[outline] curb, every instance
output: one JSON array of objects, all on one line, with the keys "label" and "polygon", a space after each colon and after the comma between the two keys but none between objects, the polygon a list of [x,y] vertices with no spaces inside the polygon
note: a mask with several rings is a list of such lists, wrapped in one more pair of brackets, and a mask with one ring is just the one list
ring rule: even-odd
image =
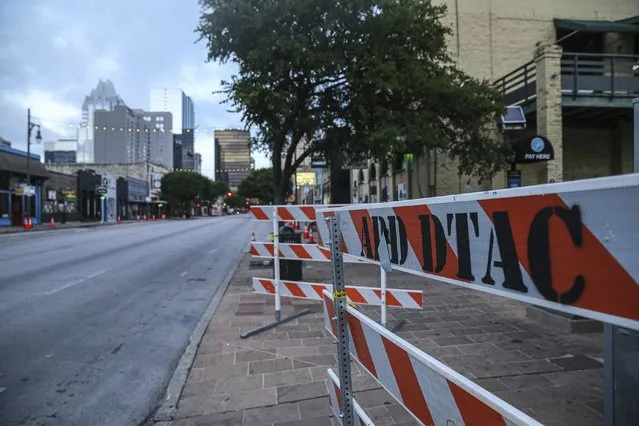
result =
[{"label": "curb", "polygon": [[141,423],[145,425],[168,426],[172,424],[177,409],[177,405],[199,347],[205,333],[211,321],[237,270],[245,256],[245,251],[241,250],[238,262],[231,269],[218,288],[211,302],[191,335],[189,339],[189,343],[180,359],[173,375],[166,390],[164,399],[158,409],[150,416],[148,421]]}]

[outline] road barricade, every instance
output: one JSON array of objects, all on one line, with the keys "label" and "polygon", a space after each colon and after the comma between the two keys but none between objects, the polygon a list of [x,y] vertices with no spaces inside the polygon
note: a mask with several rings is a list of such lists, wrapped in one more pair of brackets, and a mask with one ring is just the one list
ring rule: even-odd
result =
[{"label": "road barricade", "polygon": [[[299,282],[293,281],[282,282],[280,276],[279,259],[291,259],[309,261],[331,262],[331,250],[316,244],[280,243],[278,234],[280,221],[296,222],[315,222],[317,208],[337,207],[341,206],[314,205],[286,206],[252,206],[251,211],[257,220],[266,221],[271,221],[273,225],[273,242],[263,242],[251,241],[250,252],[254,258],[274,259],[274,279],[261,278],[253,277],[253,288],[256,293],[269,294],[275,296],[275,321],[245,332],[241,334],[242,339],[272,328],[310,312],[306,309],[285,317],[281,316],[281,296],[322,301],[322,291],[333,288],[331,284]],[[423,307],[423,292],[416,290],[387,289],[384,274],[380,288],[366,287],[349,287],[347,291],[350,301],[355,304],[363,305],[380,306],[382,322],[386,327],[386,306],[417,309]],[[355,263],[369,263],[366,259],[346,255],[344,261]],[[395,329],[402,323],[396,324]]]},{"label": "road barricade", "polygon": [[[317,223],[325,247],[330,248],[335,277],[343,276],[343,253],[381,265],[386,272],[393,269],[464,287],[609,323],[639,331],[639,222],[636,215],[639,210],[639,173],[614,177],[436,198],[322,209],[317,211]],[[336,279],[332,293],[323,291],[325,326],[338,340],[339,382],[344,395],[340,412],[342,424],[354,425],[349,360],[354,359],[421,423],[427,425],[489,424],[494,425],[540,425],[536,421],[399,337],[348,305],[343,281]]]}]

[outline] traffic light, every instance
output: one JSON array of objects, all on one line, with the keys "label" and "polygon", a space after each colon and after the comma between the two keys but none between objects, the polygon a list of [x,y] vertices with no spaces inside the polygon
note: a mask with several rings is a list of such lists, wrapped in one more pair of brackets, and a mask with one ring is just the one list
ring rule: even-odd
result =
[{"label": "traffic light", "polygon": [[107,198],[103,195],[100,195],[99,199],[101,200],[105,200]]},{"label": "traffic light", "polygon": [[227,192],[227,196],[230,197],[232,196],[232,192],[228,191],[230,192]]}]

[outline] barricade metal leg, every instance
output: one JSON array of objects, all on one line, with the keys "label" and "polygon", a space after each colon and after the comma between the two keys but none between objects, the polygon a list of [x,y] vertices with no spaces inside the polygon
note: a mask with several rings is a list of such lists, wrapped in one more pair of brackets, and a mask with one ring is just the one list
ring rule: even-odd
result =
[{"label": "barricade metal leg", "polygon": [[352,387],[350,365],[350,351],[347,315],[347,303],[346,292],[343,273],[343,259],[340,246],[340,231],[338,218],[335,216],[329,218],[329,224],[331,240],[331,257],[333,272],[334,295],[338,348],[338,362],[339,376],[341,388],[341,422],[343,426],[354,426],[354,412],[352,394]]},{"label": "barricade metal leg", "polygon": [[279,231],[278,227],[279,223],[278,219],[277,206],[273,206],[273,217],[272,221],[273,227],[274,270],[275,302],[275,321],[245,332],[240,335],[241,338],[246,338],[260,333],[307,314],[312,311],[309,309],[305,309],[288,316],[284,317],[281,316],[281,304],[280,281],[279,243]]},{"label": "barricade metal leg", "polygon": [[405,322],[405,320],[401,319],[395,322],[394,324],[388,325],[387,320],[387,306],[386,302],[387,296],[387,273],[384,267],[380,267],[381,296],[381,325],[394,333],[400,329]]}]

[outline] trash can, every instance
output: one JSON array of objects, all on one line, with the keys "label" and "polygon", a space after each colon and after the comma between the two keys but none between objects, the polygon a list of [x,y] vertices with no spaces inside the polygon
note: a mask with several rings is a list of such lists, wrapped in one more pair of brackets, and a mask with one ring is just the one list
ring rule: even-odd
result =
[{"label": "trash can", "polygon": [[[298,281],[302,280],[302,260],[296,260],[280,259],[280,280]],[[279,229],[279,243],[302,243],[302,238],[301,233],[288,226],[284,226]]]}]

